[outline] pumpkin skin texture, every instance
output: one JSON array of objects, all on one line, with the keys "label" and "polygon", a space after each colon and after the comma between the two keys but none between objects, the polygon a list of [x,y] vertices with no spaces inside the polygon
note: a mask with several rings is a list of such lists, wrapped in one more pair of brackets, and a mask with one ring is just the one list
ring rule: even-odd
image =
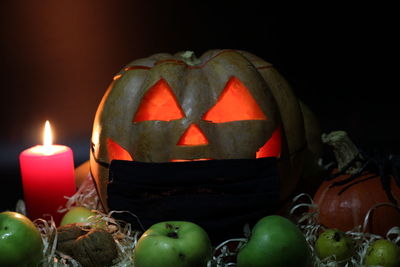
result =
[{"label": "pumpkin skin texture", "polygon": [[298,102],[287,83],[274,70],[270,64],[247,52],[234,50],[210,50],[197,59],[189,52],[181,52],[174,55],[164,53],[133,61],[117,74],[105,94],[96,112],[92,136],[93,151],[90,158],[91,171],[96,183],[103,206],[107,209],[107,197],[108,169],[96,163],[94,157],[99,161],[110,163],[112,159],[131,160],[145,162],[163,162],[187,160],[254,158],[272,156],[280,158],[279,163],[282,179],[281,199],[287,198],[297,184],[301,166],[301,149],[305,143],[303,120]]},{"label": "pumpkin skin texture", "polygon": [[297,192],[302,193],[307,193],[311,195],[315,194],[318,188],[323,181],[323,177],[325,177],[328,173],[323,167],[319,165],[318,160],[322,158],[323,150],[323,145],[321,137],[322,131],[318,120],[315,114],[311,110],[308,106],[301,101],[299,101],[304,120],[305,135],[307,142],[307,148],[304,154],[304,160],[299,187],[297,188]]},{"label": "pumpkin skin texture", "polygon": [[[349,177],[347,173],[329,181],[324,181],[319,188],[314,197],[314,201],[318,206],[320,211],[319,218],[320,223],[329,228],[337,228],[344,232],[363,224],[365,216],[370,208],[376,204],[384,202],[390,202],[381,184],[380,177],[377,177],[352,185],[340,195],[337,194],[347,185],[336,186],[328,188],[333,182],[342,180]],[[367,231],[378,235],[385,236],[387,231],[394,226],[400,226],[400,212],[393,207],[387,206],[382,206],[375,209],[369,221]],[[391,178],[391,187],[394,198],[399,202],[400,200],[400,189]],[[365,171],[360,177],[356,178],[355,182],[369,177],[374,174]]]},{"label": "pumpkin skin texture", "polygon": [[323,149],[323,145],[321,137],[322,132],[319,121],[315,114],[311,110],[303,101],[299,101],[301,111],[303,115],[305,132],[305,137],[307,141],[307,148],[314,157],[315,162],[317,159],[322,157]]}]

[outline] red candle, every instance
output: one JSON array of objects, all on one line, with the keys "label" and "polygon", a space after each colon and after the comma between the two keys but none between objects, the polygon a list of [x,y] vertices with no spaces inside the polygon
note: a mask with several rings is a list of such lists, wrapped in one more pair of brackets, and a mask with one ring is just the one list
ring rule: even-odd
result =
[{"label": "red candle", "polygon": [[71,197],[76,191],[74,173],[73,153],[69,147],[60,145],[53,145],[49,121],[46,121],[44,139],[44,144],[35,146],[25,150],[20,155],[20,165],[24,195],[28,216],[32,220],[39,218],[44,218],[44,214],[50,214],[53,218],[57,226],[64,215],[56,211],[67,202],[66,196]]}]

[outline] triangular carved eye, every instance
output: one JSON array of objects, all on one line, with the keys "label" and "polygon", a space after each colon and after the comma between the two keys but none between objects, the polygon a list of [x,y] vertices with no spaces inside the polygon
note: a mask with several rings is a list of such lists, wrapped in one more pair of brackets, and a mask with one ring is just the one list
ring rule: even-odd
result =
[{"label": "triangular carved eye", "polygon": [[127,151],[123,148],[117,143],[110,138],[107,138],[107,148],[109,160],[110,162],[113,160],[122,160],[133,161],[133,159],[129,153],[128,151]]},{"label": "triangular carved eye", "polygon": [[176,97],[168,84],[164,79],[160,79],[157,83],[152,86],[143,97],[140,104],[138,109],[135,114],[133,118],[133,122],[150,121],[158,120],[159,121],[168,121],[180,119],[185,116],[177,101]]},{"label": "triangular carved eye", "polygon": [[217,102],[209,111],[204,114],[202,119],[210,122],[219,123],[243,120],[266,120],[267,118],[249,91],[243,83],[237,78],[233,76],[227,83],[219,98]]}]

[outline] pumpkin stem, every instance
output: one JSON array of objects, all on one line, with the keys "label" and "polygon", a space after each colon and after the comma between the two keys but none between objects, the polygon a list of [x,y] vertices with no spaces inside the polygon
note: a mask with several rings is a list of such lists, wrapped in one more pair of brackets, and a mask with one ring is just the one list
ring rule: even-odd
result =
[{"label": "pumpkin stem", "polygon": [[343,171],[345,168],[347,174],[354,174],[358,172],[362,166],[362,162],[363,158],[360,153],[358,149],[348,136],[348,134],[344,131],[334,131],[328,134],[322,134],[322,142],[332,147],[336,160],[338,164],[338,172]]},{"label": "pumpkin stem", "polygon": [[201,62],[201,60],[196,57],[193,51],[186,51],[179,54],[179,55],[186,64],[190,66],[195,66],[200,64]]}]

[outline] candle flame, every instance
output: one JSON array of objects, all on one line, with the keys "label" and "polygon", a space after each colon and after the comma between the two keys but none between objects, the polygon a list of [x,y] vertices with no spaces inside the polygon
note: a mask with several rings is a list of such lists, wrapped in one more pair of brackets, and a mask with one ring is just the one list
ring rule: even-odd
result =
[{"label": "candle flame", "polygon": [[49,153],[51,153],[53,140],[52,135],[51,128],[50,124],[48,120],[46,120],[44,130],[43,144],[44,150],[48,152]]}]

